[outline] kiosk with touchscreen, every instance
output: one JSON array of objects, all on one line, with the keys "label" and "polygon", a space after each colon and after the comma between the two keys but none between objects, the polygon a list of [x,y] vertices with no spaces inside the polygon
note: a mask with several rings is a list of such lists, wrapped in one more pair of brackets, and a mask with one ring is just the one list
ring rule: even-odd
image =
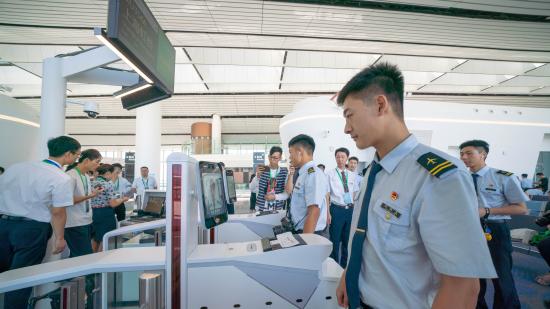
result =
[{"label": "kiosk with touchscreen", "polygon": [[200,176],[202,187],[202,207],[200,207],[201,214],[206,228],[208,229],[227,221],[228,217],[228,213],[226,201],[223,171],[222,167],[219,163],[205,162],[199,162]]}]

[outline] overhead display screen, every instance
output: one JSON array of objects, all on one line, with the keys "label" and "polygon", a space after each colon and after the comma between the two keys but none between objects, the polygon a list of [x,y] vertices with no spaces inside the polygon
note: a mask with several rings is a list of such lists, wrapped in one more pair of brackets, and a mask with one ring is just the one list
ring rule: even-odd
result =
[{"label": "overhead display screen", "polygon": [[[159,24],[143,0],[109,0],[109,8],[107,32],[107,36],[114,45],[135,65],[148,77],[154,82],[153,88],[158,88],[158,90],[149,90],[149,94],[153,93],[157,94],[163,92],[163,94],[159,95],[160,99],[168,97],[174,92],[175,58],[175,50]],[[149,96],[144,104],[140,104],[134,99],[124,107],[129,109],[144,105],[156,101]]]}]

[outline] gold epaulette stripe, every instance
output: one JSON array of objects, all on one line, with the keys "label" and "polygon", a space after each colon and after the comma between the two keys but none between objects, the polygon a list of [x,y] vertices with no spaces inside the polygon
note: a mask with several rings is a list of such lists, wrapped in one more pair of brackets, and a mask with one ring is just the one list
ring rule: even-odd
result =
[{"label": "gold epaulette stripe", "polygon": [[435,175],[439,172],[445,168],[446,168],[452,165],[452,162],[448,161],[447,161],[440,164],[431,170],[430,169],[430,173],[433,175]]}]

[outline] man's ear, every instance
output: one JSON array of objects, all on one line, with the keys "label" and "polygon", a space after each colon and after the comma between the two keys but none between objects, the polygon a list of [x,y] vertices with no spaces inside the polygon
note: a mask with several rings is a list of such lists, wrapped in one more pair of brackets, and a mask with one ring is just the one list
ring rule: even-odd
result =
[{"label": "man's ear", "polygon": [[378,114],[381,115],[387,113],[391,108],[386,96],[382,94],[380,94],[375,97],[375,104],[377,105],[378,109]]}]

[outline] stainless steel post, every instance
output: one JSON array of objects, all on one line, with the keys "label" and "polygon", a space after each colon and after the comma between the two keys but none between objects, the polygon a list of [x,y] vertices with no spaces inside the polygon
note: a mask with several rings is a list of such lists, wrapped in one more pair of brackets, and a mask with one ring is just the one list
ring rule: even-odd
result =
[{"label": "stainless steel post", "polygon": [[164,308],[164,297],[162,289],[162,275],[158,273],[142,273],[139,278],[139,299],[140,309],[160,309]]}]

